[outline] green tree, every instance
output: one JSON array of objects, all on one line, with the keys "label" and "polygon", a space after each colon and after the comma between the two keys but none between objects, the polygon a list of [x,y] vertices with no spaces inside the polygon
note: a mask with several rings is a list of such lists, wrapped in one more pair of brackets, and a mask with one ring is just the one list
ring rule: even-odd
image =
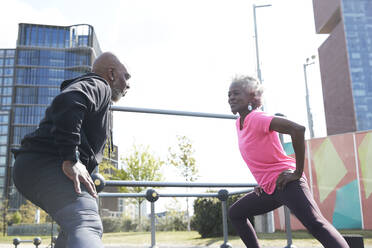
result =
[{"label": "green tree", "polygon": [[102,161],[99,165],[99,173],[107,180],[115,179],[115,175],[117,171],[117,169],[114,165],[110,159],[111,159],[112,154],[114,154],[118,151],[116,151],[117,148],[115,147],[113,148],[114,150],[110,152],[109,151],[109,146],[106,144],[104,151],[104,156]]},{"label": "green tree", "polygon": [[[131,152],[126,156],[121,158],[122,164],[123,162],[123,167],[116,172],[115,177],[121,180],[138,181],[162,181],[161,167],[165,163],[156,157],[149,151],[149,147],[141,145],[139,146],[134,145]],[[144,191],[146,187],[121,187],[119,191],[123,192],[140,193]],[[146,199],[142,198],[134,198],[138,206],[138,227],[141,231],[141,204]]]},{"label": "green tree", "polygon": [[1,204],[0,217],[0,229],[3,233],[3,236],[7,235],[6,234],[6,229],[9,222],[9,217],[10,219],[8,212],[8,200],[3,200],[0,204]]},{"label": "green tree", "polygon": [[13,213],[10,219],[11,224],[17,224],[21,223],[22,219],[22,217],[20,213],[18,212],[20,211],[17,211]]},{"label": "green tree", "polygon": [[171,202],[165,206],[166,210],[166,212],[165,216],[157,218],[157,230],[162,231],[186,231],[187,229],[187,221],[185,217],[185,211],[180,211],[181,207],[181,205],[179,201],[175,198],[173,198],[172,202]]},{"label": "green tree", "polygon": [[[198,177],[198,170],[196,166],[196,161],[193,155],[195,151],[194,151],[191,140],[185,136],[177,136],[178,144],[176,148],[169,148],[169,155],[168,159],[169,163],[176,167],[180,173],[184,178],[186,182],[190,182],[195,181]],[[189,204],[189,200],[190,199],[186,198],[186,203],[187,211],[186,209],[187,223],[187,230],[190,231],[190,227]]]},{"label": "green tree", "polygon": [[[25,204],[21,205],[19,209],[19,212],[21,216],[22,223],[27,224],[31,224],[35,223],[35,215],[38,208],[38,207],[29,201],[27,200]],[[41,209],[40,210],[40,223],[45,223],[46,221],[47,213]]]}]

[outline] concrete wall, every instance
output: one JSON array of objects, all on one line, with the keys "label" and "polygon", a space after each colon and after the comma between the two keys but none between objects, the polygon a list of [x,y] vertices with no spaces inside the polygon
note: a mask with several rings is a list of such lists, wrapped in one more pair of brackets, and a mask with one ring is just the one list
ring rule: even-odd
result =
[{"label": "concrete wall", "polygon": [[318,51],[319,53],[319,62],[321,70],[321,75],[324,106],[327,129],[327,134],[330,135],[356,131],[356,121],[354,105],[352,93],[350,72],[347,51],[345,34],[343,22],[339,22],[335,27],[329,37],[321,46]]},{"label": "concrete wall", "polygon": [[341,19],[341,11],[340,13],[341,0],[313,0],[314,15],[315,21],[316,32],[319,33],[330,33],[337,24]]},{"label": "concrete wall", "polygon": [[313,0],[314,14],[315,24],[317,33],[330,34],[326,41],[318,48],[323,93],[324,107],[326,119],[327,133],[329,135],[339,134],[347,132],[352,132],[357,130],[356,123],[356,116],[354,106],[354,102],[352,93],[348,54],[344,26],[342,15],[342,7],[341,0]]}]

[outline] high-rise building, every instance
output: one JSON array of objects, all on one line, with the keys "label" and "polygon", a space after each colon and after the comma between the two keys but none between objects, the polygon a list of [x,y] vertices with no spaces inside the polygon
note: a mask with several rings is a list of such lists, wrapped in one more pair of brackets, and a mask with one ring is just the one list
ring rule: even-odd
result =
[{"label": "high-rise building", "polygon": [[92,62],[101,52],[93,27],[86,24],[67,26],[38,25],[22,23],[19,27],[16,49],[6,49],[0,50],[0,93],[1,97],[0,112],[0,195],[2,200],[8,197],[11,208],[17,208],[23,203],[23,199],[12,185],[10,178],[11,167],[13,163],[13,159],[10,149],[18,147],[24,135],[36,129],[47,107],[58,93],[60,85],[63,80],[78,76],[91,70]]},{"label": "high-rise building", "polygon": [[372,14],[372,4],[370,0],[313,0],[315,23],[317,33],[322,34],[329,34],[329,36],[319,48],[319,61],[320,65],[327,130],[328,135],[372,129]]},{"label": "high-rise building", "polygon": [[9,139],[10,113],[11,107],[12,91],[14,68],[15,49],[0,49],[0,198],[4,198],[4,192],[7,180],[6,173],[7,175],[8,149],[9,145],[8,141]]}]

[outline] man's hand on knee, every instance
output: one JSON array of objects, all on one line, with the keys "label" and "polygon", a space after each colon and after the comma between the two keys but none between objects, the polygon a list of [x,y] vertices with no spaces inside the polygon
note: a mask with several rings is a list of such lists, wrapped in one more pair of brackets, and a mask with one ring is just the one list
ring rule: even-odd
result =
[{"label": "man's hand on knee", "polygon": [[94,183],[85,166],[78,161],[78,162],[74,163],[71,161],[65,160],[62,165],[62,169],[64,173],[69,179],[73,181],[75,190],[80,195],[81,191],[80,183],[83,183],[86,187],[88,191],[93,197],[97,198],[97,194]]}]

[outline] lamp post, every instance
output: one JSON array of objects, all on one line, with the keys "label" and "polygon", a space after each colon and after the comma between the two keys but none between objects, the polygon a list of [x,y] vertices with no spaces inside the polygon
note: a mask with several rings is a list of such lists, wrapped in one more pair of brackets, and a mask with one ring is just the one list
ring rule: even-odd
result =
[{"label": "lamp post", "polygon": [[[313,138],[314,136],[313,124],[313,120],[310,105],[309,94],[307,80],[307,70],[306,72],[307,66],[314,64],[315,55],[312,55],[311,58],[307,58],[305,63],[303,64],[304,74],[305,83],[306,97],[307,116],[309,129],[310,133],[310,138]],[[312,61],[312,62],[309,61],[313,60]]]},{"label": "lamp post", "polygon": [[262,83],[262,77],[260,67],[259,55],[258,40],[257,28],[256,13],[256,8],[268,7],[272,6],[271,4],[263,5],[257,5],[253,4],[253,8],[254,24],[255,40],[256,50],[256,54],[257,72],[257,76],[260,82]]},{"label": "lamp post", "polygon": [[[256,53],[257,73],[257,77],[260,83],[262,84],[262,76],[260,66],[259,54],[258,39],[257,27],[256,14],[256,8],[260,8],[273,6],[271,4],[261,5],[257,5],[253,4],[253,11],[254,23],[255,41]],[[275,232],[274,218],[273,211],[271,211],[266,214],[262,215],[263,229],[262,231],[266,232],[271,233]],[[262,106],[262,111],[264,108],[264,106]]]}]

